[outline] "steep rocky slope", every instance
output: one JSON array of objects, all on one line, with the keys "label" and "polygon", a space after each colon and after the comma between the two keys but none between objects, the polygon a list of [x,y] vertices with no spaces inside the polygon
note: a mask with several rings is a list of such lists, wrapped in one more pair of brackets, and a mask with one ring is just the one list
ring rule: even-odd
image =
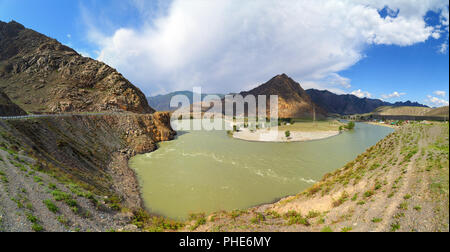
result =
[{"label": "steep rocky slope", "polygon": [[282,74],[274,77],[266,83],[250,91],[241,93],[242,96],[253,95],[257,97],[260,95],[267,95],[267,106],[270,107],[270,95],[278,95],[278,113],[280,118],[312,118],[315,110],[317,118],[326,117],[326,112],[321,108],[312,102],[310,97],[300,85],[300,84],[296,82],[285,74]]},{"label": "steep rocky slope", "polygon": [[12,102],[6,94],[0,91],[0,117],[3,116],[11,116],[22,115],[26,115],[27,113],[18,106]]},{"label": "steep rocky slope", "polygon": [[1,95],[0,108],[9,114],[44,113],[77,112],[77,115],[69,113],[62,115],[43,115],[46,117],[17,119],[0,119],[0,231],[102,231],[124,229],[136,230],[136,226],[128,227],[134,216],[144,213],[138,185],[134,172],[127,166],[129,158],[139,153],[151,152],[157,148],[156,142],[171,140],[176,133],[170,128],[170,115],[166,113],[157,113],[149,106],[143,93],[112,68],[100,62],[81,56],[71,49],[50,38],[26,28],[15,22],[6,23],[0,22],[0,89],[7,95]]},{"label": "steep rocky slope", "polygon": [[123,110],[138,113],[151,113],[155,111],[149,106],[143,93],[115,70],[105,64],[80,55],[72,49],[63,45],[57,41],[27,28],[16,22],[5,23],[0,21],[0,88],[18,105],[26,111],[43,113],[108,111],[118,111]]},{"label": "steep rocky slope", "polygon": [[[130,223],[134,213],[142,211],[142,202],[140,197],[139,186],[133,171],[128,166],[129,158],[138,153],[150,152],[156,149],[156,142],[174,139],[175,132],[168,126],[170,118],[168,113],[156,113],[152,115],[131,114],[115,115],[93,115],[0,121],[0,173],[2,181],[0,185],[1,196],[0,207],[0,216],[4,225],[0,224],[0,230],[11,231],[32,231],[31,226],[34,222],[27,220],[28,213],[39,218],[39,224],[47,231],[82,230],[108,231],[111,227],[116,230],[125,227]],[[59,210],[53,212],[45,206],[44,200],[52,200]],[[69,224],[56,221],[63,217]],[[14,222],[17,218],[22,221],[20,225]],[[31,203],[30,210],[25,206]]]}]

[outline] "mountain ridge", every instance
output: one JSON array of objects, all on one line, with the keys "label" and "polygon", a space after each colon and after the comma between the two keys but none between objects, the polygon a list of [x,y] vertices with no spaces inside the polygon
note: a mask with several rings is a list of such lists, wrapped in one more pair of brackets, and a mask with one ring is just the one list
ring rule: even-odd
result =
[{"label": "mountain ridge", "polygon": [[11,99],[25,111],[39,113],[84,112],[117,111],[126,111],[140,113],[153,113],[154,111],[148,104],[144,94],[114,69],[103,63],[89,58],[83,57],[74,50],[49,37],[27,28],[14,21],[7,23],[0,21],[0,83],[0,87]]},{"label": "mountain ridge", "polygon": [[387,106],[393,106],[397,107],[401,106],[424,107],[428,107],[425,105],[423,105],[416,102],[406,101],[408,102],[401,102],[391,103],[383,101],[379,99],[364,98],[360,98],[354,95],[348,94],[339,95],[326,90],[309,89],[305,91],[310,95],[310,96],[313,101],[324,109],[329,113],[334,114],[346,115],[359,114],[369,113],[375,110],[380,107]]},{"label": "mountain ridge", "polygon": [[281,74],[274,77],[267,82],[249,91],[245,91],[240,93],[242,96],[253,95],[256,97],[259,95],[266,95],[267,99],[266,103],[268,108],[270,108],[270,95],[278,95],[278,116],[281,118],[311,118],[315,116],[319,118],[326,117],[326,111],[325,111],[314,103],[306,92],[301,86],[300,84],[285,74]]},{"label": "mountain ridge", "polygon": [[[147,98],[149,105],[153,108],[158,111],[171,111],[175,109],[170,107],[170,102],[172,98],[173,97],[177,95],[184,95],[189,98],[190,104],[193,104],[193,97],[194,93],[191,91],[176,91],[163,95],[159,95],[148,97]],[[201,95],[202,101],[206,96],[211,95],[216,95],[220,97],[220,98],[224,98],[225,94],[203,94]]]}]

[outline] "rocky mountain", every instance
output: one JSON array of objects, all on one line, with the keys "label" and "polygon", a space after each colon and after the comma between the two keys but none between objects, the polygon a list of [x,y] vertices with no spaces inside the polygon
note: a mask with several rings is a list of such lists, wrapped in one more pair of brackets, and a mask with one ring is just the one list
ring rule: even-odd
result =
[{"label": "rocky mountain", "polygon": [[314,103],[315,103],[327,111],[328,113],[333,114],[348,115],[369,113],[380,107],[385,106],[393,106],[397,107],[402,106],[423,107],[427,107],[427,106],[414,102],[409,101],[405,102],[398,102],[394,104],[377,99],[362,98],[352,95],[338,95],[334,93],[327,91],[322,91],[314,89],[305,90],[309,95]]},{"label": "rocky mountain", "polygon": [[127,111],[139,113],[151,113],[155,111],[149,106],[144,94],[114,69],[103,63],[80,55],[72,49],[51,38],[29,29],[18,23],[13,21],[6,23],[0,21],[0,88],[18,105],[26,111],[40,113],[119,111]]},{"label": "rocky mountain", "polygon": [[250,91],[241,93],[242,96],[253,95],[257,97],[259,95],[267,95],[267,106],[270,107],[270,95],[278,95],[278,100],[279,118],[312,118],[315,110],[316,114],[316,118],[321,118],[326,117],[326,111],[321,108],[314,103],[306,91],[296,82],[285,74],[281,74],[276,76],[264,84]]},{"label": "rocky mountain", "polygon": [[391,105],[395,107],[403,107],[401,106],[406,107],[404,106],[409,107],[421,107],[428,108],[428,106],[426,105],[421,104],[417,102],[407,101],[405,102],[396,102],[392,104]]},{"label": "rocky mountain", "polygon": [[18,106],[12,102],[6,94],[0,91],[0,116],[11,116],[26,115],[27,113]]},{"label": "rocky mountain", "polygon": [[[37,113],[80,112],[82,114],[61,116],[48,116],[23,120],[0,120],[0,160],[15,160],[0,163],[0,180],[9,182],[0,184],[0,231],[93,231],[122,230],[130,224],[135,215],[145,213],[140,195],[138,182],[134,173],[128,165],[128,161],[133,155],[155,151],[158,142],[172,140],[176,134],[170,126],[170,114],[156,112],[149,106],[144,94],[114,69],[100,62],[81,56],[73,50],[48,37],[26,28],[15,22],[6,23],[0,22],[0,115],[20,115],[28,112]],[[82,112],[125,111],[135,113],[99,114]],[[51,212],[44,202],[51,200],[55,210]],[[65,195],[67,201],[57,200],[55,193]],[[55,212],[64,217],[64,221],[58,221]],[[26,211],[20,204],[29,205]],[[33,215],[33,222],[26,217]]]},{"label": "rocky mountain", "polygon": [[[190,104],[193,104],[193,99],[194,93],[191,91],[176,91],[178,92],[173,92],[168,94],[149,97],[147,99],[151,107],[158,111],[171,111],[175,109],[170,107],[170,102],[172,98],[173,97],[179,95],[183,95],[189,98]],[[226,95],[220,94],[202,94],[202,97],[201,95],[202,100],[208,95],[216,95],[220,97],[221,98],[222,98]]]}]

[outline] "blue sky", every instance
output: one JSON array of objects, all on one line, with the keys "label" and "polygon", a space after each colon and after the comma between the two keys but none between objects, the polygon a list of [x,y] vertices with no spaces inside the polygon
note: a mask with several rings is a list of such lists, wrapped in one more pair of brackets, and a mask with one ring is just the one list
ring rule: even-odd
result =
[{"label": "blue sky", "polygon": [[[399,1],[368,1],[362,5],[337,1],[304,1],[247,1],[240,4],[236,1],[163,1],[75,0],[71,1],[51,0],[0,0],[0,20],[5,21],[15,20],[72,47],[84,55],[101,60],[115,67],[147,94],[151,95],[201,86],[205,92],[235,92],[252,88],[279,73],[286,73],[302,84],[305,88],[327,89],[334,92],[347,93],[393,101],[413,100],[433,106],[446,105],[449,99],[449,59],[448,50],[443,50],[448,44],[448,1],[420,1],[421,5]],[[270,15],[271,19],[263,18]]]}]

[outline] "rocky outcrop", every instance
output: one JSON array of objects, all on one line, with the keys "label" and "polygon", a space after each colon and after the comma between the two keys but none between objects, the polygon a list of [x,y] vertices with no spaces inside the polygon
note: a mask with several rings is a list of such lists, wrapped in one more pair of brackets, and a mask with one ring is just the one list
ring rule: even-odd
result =
[{"label": "rocky outcrop", "polygon": [[266,83],[250,91],[241,93],[242,96],[253,95],[257,97],[259,95],[267,95],[267,106],[270,107],[270,95],[278,95],[278,114],[280,118],[312,118],[316,113],[316,118],[326,117],[326,112],[318,106],[314,104],[309,96],[299,84],[285,74],[276,76]]},{"label": "rocky outcrop", "polygon": [[152,113],[155,111],[148,105],[145,95],[114,69],[103,63],[80,55],[72,49],[63,45],[57,41],[27,28],[16,22],[5,23],[0,21],[0,86],[11,99],[26,111],[42,113],[117,111],[126,111],[138,113]]},{"label": "rocky outcrop", "polygon": [[17,116],[26,115],[27,113],[18,106],[12,102],[6,94],[0,91],[0,117],[5,116]]}]

